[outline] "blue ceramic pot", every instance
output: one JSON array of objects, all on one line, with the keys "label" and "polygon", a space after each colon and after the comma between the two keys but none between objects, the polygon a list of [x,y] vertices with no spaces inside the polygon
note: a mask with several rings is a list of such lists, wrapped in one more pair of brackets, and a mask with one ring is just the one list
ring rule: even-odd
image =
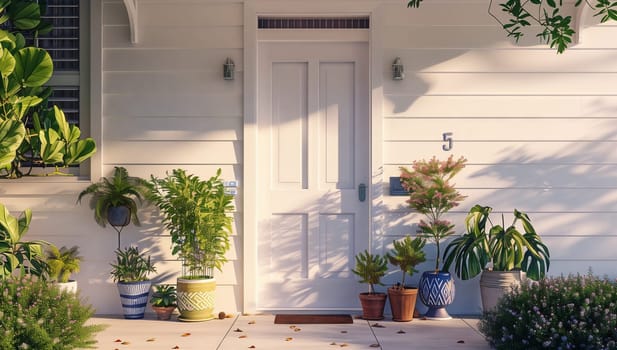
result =
[{"label": "blue ceramic pot", "polygon": [[419,296],[422,303],[428,307],[428,310],[425,317],[433,319],[451,319],[451,317],[446,310],[446,306],[450,305],[454,300],[455,294],[455,286],[451,274],[447,272],[443,272],[425,271],[422,276],[419,283]]}]

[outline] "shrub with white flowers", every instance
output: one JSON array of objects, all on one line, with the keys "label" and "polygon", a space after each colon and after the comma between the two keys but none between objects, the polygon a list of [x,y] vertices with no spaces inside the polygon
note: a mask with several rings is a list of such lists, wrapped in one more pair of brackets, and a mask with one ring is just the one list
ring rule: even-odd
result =
[{"label": "shrub with white flowers", "polygon": [[572,275],[565,277],[548,278],[528,284],[524,284],[503,297],[494,309],[484,313],[480,321],[480,330],[496,349],[589,349],[600,350],[617,349],[617,285],[605,278],[597,278],[590,273],[586,275]]}]

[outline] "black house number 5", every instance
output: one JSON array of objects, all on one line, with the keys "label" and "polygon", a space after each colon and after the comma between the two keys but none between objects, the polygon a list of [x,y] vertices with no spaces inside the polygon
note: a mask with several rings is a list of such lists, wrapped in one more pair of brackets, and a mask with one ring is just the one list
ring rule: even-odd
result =
[{"label": "black house number 5", "polygon": [[442,145],[443,152],[444,151],[450,151],[453,147],[453,133],[451,132],[444,132],[442,135],[443,141],[446,144]]}]

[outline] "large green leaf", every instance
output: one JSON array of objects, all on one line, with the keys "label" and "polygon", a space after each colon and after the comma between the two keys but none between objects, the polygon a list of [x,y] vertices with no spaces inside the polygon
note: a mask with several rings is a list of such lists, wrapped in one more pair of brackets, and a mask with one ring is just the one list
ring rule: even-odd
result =
[{"label": "large green leaf", "polygon": [[6,49],[2,48],[0,48],[0,55],[1,53],[0,62],[0,74],[4,77],[5,77],[13,73],[16,65],[15,59],[11,53]]},{"label": "large green leaf", "polygon": [[39,104],[44,100],[36,96],[24,96],[22,97],[18,97],[16,102],[13,103],[14,112],[16,118],[21,119],[23,118],[30,108]]},{"label": "large green leaf", "polygon": [[2,229],[0,231],[2,231],[0,234],[4,234],[7,235],[4,240],[7,240],[10,245],[14,244],[19,241],[20,237],[20,226],[18,221],[15,217],[11,215],[9,211],[4,205],[0,203],[0,225]]},{"label": "large green leaf", "polygon": [[36,2],[13,2],[7,9],[12,22],[15,27],[19,30],[28,30],[36,28],[40,22],[40,8]]},{"label": "large green leaf", "polygon": [[61,140],[57,132],[53,129],[48,129],[46,130],[42,130],[39,132],[40,146],[40,155],[42,159],[45,164],[55,164],[63,162],[63,150],[66,143],[62,140]]},{"label": "large green leaf", "polygon": [[12,161],[15,159],[17,150],[23,141],[26,131],[22,122],[17,120],[9,119],[8,120],[0,121],[0,169],[10,169]]},{"label": "large green leaf", "polygon": [[54,105],[54,114],[56,122],[58,126],[58,132],[61,138],[69,142],[70,142],[70,136],[71,132],[70,130],[70,126],[66,119],[64,112],[61,109]]},{"label": "large green leaf", "polygon": [[16,81],[26,87],[32,87],[41,86],[47,82],[51,77],[53,73],[53,62],[49,54],[43,49],[32,47],[27,47],[17,51],[15,55],[16,62],[15,73]]},{"label": "large green leaf", "polygon": [[65,164],[68,165],[78,164],[84,161],[92,156],[96,151],[96,145],[95,141],[91,138],[87,138],[87,139],[74,142],[69,145],[68,152],[65,156]]}]

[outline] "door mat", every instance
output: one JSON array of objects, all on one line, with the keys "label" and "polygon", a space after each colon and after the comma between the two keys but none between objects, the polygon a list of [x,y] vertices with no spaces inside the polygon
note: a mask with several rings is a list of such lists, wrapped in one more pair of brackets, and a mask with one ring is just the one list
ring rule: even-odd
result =
[{"label": "door mat", "polygon": [[324,315],[314,314],[276,314],[274,322],[276,324],[353,324],[353,319],[350,315],[342,314],[328,314]]}]

